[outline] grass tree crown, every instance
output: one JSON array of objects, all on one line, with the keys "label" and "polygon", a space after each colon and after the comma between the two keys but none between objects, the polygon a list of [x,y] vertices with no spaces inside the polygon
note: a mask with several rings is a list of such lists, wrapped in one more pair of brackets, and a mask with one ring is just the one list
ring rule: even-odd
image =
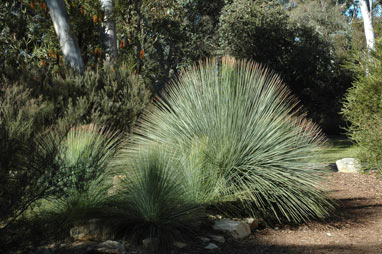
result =
[{"label": "grass tree crown", "polygon": [[[204,197],[199,200],[210,205],[239,203],[240,211],[245,210],[249,213],[282,221],[300,222],[315,218],[326,218],[333,206],[321,190],[317,188],[321,178],[319,171],[310,162],[325,140],[319,128],[313,123],[305,118],[304,112],[298,105],[298,101],[290,92],[277,75],[258,64],[246,61],[238,61],[230,57],[223,57],[220,63],[219,59],[210,59],[182,72],[182,74],[169,85],[164,95],[156,100],[156,106],[147,111],[137,130],[136,143],[142,145],[152,142],[177,148],[179,152],[178,156],[184,166],[184,183],[193,189],[194,197]],[[213,176],[217,183],[212,185],[208,176]]]}]

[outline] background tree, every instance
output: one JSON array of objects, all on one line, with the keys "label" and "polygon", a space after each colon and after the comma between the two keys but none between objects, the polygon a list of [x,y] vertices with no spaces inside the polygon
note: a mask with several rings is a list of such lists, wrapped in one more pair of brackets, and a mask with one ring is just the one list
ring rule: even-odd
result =
[{"label": "background tree", "polygon": [[[99,18],[101,19],[102,25],[101,24],[102,30],[102,35],[103,41],[105,45],[106,51],[107,56],[106,57],[107,60],[114,59],[117,57],[117,35],[115,19],[114,14],[114,0],[100,0],[103,11],[103,12]],[[98,19],[97,15],[95,17]]]},{"label": "background tree", "polygon": [[364,31],[366,40],[367,48],[371,50],[375,50],[375,42],[373,24],[373,20],[372,1],[368,0],[359,0],[359,3],[362,15],[364,26]]},{"label": "background tree", "polygon": [[75,70],[81,73],[83,72],[85,67],[82,59],[80,50],[70,24],[69,17],[67,13],[65,4],[63,0],[46,0],[47,4],[49,8],[49,11],[54,27],[57,34],[61,49],[63,53],[66,63]]},{"label": "background tree", "polygon": [[333,5],[321,5],[310,3],[297,5],[290,12],[282,5],[277,2],[242,0],[235,0],[223,8],[220,18],[219,34],[222,50],[238,58],[248,58],[260,63],[264,64],[279,74],[294,93],[298,95],[302,103],[308,110],[309,116],[322,126],[327,133],[338,133],[341,120],[339,113],[341,106],[339,102],[350,83],[352,79],[351,74],[341,68],[344,52],[349,48],[351,35],[345,18],[339,10],[330,12],[336,17],[326,18],[327,12]]}]

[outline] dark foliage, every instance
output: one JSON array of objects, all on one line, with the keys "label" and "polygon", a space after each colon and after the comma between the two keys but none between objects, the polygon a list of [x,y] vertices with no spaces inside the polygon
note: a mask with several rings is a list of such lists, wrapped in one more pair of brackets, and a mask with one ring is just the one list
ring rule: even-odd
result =
[{"label": "dark foliage", "polygon": [[219,29],[221,45],[226,52],[238,58],[252,60],[266,65],[279,74],[284,81],[299,98],[308,111],[309,116],[322,126],[327,133],[338,132],[341,119],[339,114],[340,108],[339,102],[350,83],[352,78],[350,74],[341,68],[341,62],[337,57],[332,44],[317,32],[315,27],[297,23],[290,20],[286,9],[274,2],[237,0],[225,6],[222,12]]},{"label": "dark foliage", "polygon": [[379,41],[376,46],[376,50],[368,54],[364,52],[362,55],[356,55],[352,66],[358,74],[357,78],[352,87],[348,90],[344,100],[344,106],[342,112],[346,119],[350,124],[347,130],[350,137],[353,141],[359,145],[358,157],[364,162],[364,166],[368,169],[377,168],[381,171],[382,167],[380,159],[382,155],[381,137],[382,129],[382,107],[381,103],[382,99],[382,45]]},{"label": "dark foliage", "polygon": [[57,165],[54,160],[57,155],[57,149],[52,149],[48,151],[41,149],[42,142],[48,143],[52,141],[48,139],[43,140],[40,135],[42,131],[38,120],[41,115],[43,107],[38,101],[32,100],[29,91],[24,91],[22,87],[14,86],[10,87],[4,87],[0,90],[1,94],[0,107],[0,194],[0,233],[4,229],[28,208],[34,201],[48,196],[59,190],[56,188],[60,179]]}]

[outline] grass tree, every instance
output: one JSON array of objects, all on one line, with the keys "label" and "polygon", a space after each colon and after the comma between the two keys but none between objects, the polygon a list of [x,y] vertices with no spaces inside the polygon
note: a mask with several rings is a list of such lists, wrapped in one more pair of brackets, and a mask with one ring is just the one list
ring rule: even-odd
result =
[{"label": "grass tree", "polygon": [[115,171],[121,182],[116,187],[112,205],[113,209],[106,216],[111,224],[116,226],[119,233],[130,237],[140,243],[144,238],[149,238],[154,242],[158,243],[157,249],[166,253],[171,247],[174,240],[182,240],[188,235],[194,231],[195,222],[203,215],[203,207],[191,197],[189,188],[184,183],[183,167],[176,155],[177,151],[169,147],[161,146],[154,144],[149,144],[148,146],[140,147],[133,147],[129,146],[121,150],[119,154],[113,162]]},{"label": "grass tree", "polygon": [[165,151],[167,146],[177,150],[175,157],[182,166],[178,170],[182,173],[183,187],[188,189],[189,197],[206,206],[216,205],[220,207],[234,206],[241,209],[237,212],[261,216],[269,220],[285,221],[299,223],[315,218],[326,218],[333,208],[332,203],[320,189],[321,171],[314,167],[310,162],[325,141],[318,127],[304,117],[304,112],[298,105],[298,100],[292,95],[277,75],[254,63],[224,57],[220,69],[215,58],[201,63],[185,71],[169,85],[165,94],[156,100],[156,106],[147,112],[139,126],[134,141],[140,147],[150,146],[154,143],[161,145]]},{"label": "grass tree", "polygon": [[58,150],[55,160],[60,176],[60,181],[58,186],[61,190],[58,195],[52,197],[44,208],[60,216],[65,215],[68,223],[72,222],[72,220],[91,219],[93,216],[97,217],[100,212],[93,212],[104,209],[103,205],[107,202],[107,193],[112,184],[107,180],[109,175],[107,170],[110,163],[120,146],[121,138],[118,134],[107,130],[93,124],[74,127],[69,130],[63,138],[62,138],[54,132],[45,139],[49,141],[41,143],[42,149],[48,151],[54,148]]}]

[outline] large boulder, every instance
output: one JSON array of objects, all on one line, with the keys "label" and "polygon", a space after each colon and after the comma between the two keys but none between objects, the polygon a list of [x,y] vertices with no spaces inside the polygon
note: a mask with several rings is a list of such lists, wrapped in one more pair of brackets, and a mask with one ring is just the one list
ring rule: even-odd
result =
[{"label": "large boulder", "polygon": [[233,238],[237,239],[241,239],[247,237],[251,232],[250,226],[245,222],[240,221],[236,221],[228,219],[222,219],[214,222],[216,223],[213,225],[213,229],[219,231],[225,232],[230,234]]},{"label": "large boulder", "polygon": [[340,160],[338,160],[337,159],[336,164],[338,171],[338,172],[349,173],[357,173],[361,171],[361,164],[357,159],[353,158],[344,158]]}]

